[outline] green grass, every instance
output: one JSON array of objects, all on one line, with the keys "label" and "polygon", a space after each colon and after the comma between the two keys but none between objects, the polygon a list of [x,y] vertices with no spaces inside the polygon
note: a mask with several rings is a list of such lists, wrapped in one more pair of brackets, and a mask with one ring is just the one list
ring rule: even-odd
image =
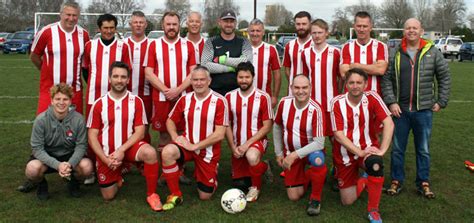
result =
[{"label": "green grass", "polygon": [[[273,184],[264,184],[261,196],[256,204],[250,204],[243,213],[236,215],[226,214],[220,207],[220,197],[224,191],[230,188],[230,151],[225,145],[219,171],[219,187],[213,199],[205,202],[198,200],[195,184],[190,186],[182,186],[185,203],[171,212],[161,213],[152,213],[145,201],[145,179],[135,171],[125,177],[126,183],[114,201],[106,204],[101,198],[98,186],[83,186],[84,197],[77,199],[69,198],[63,181],[55,174],[47,175],[50,186],[51,199],[45,202],[37,201],[35,193],[23,194],[15,191],[16,187],[23,182],[25,163],[30,153],[29,141],[31,124],[12,124],[18,121],[34,119],[37,101],[39,74],[25,55],[0,55],[0,153],[0,167],[2,171],[0,178],[0,222],[32,221],[51,222],[65,221],[70,222],[150,221],[167,222],[248,222],[252,221],[265,222],[273,221],[282,222],[296,221],[351,222],[366,222],[366,207],[367,197],[366,193],[353,206],[343,207],[339,201],[339,194],[330,190],[328,182],[323,190],[322,214],[315,218],[306,217],[305,208],[309,194],[303,199],[297,202],[289,202],[282,181],[278,176]],[[431,148],[432,163],[431,174],[433,189],[437,196],[435,200],[427,200],[415,194],[415,155],[412,141],[410,141],[406,157],[407,181],[403,192],[397,197],[382,196],[381,205],[381,213],[385,222],[471,222],[474,218],[474,201],[473,174],[464,169],[463,160],[474,160],[474,154],[472,149],[474,126],[474,95],[474,63],[459,63],[455,62],[450,64],[453,82],[450,102],[448,108],[435,115]],[[163,200],[168,193],[167,187],[159,187],[157,190]],[[1,96],[33,96],[25,99],[9,99]],[[271,145],[265,158],[273,160],[273,150]],[[389,174],[390,159],[387,153],[385,173]],[[281,94],[286,93],[286,82],[284,81]],[[272,172],[276,175],[281,171],[276,167]],[[154,132],[154,143],[157,138]]]}]

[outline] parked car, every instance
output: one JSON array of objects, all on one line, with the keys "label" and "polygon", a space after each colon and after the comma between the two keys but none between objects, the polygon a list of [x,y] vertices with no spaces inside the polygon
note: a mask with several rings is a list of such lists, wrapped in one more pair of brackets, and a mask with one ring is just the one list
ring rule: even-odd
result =
[{"label": "parked car", "polygon": [[296,36],[281,36],[278,40],[276,44],[276,48],[280,58],[284,57],[283,56],[285,47],[288,42],[296,38]]},{"label": "parked car", "polygon": [[460,48],[463,43],[461,39],[457,37],[446,37],[448,38],[444,38],[440,39],[440,41],[438,45],[439,50],[443,53],[444,57],[447,58],[450,56],[454,56],[457,57]]},{"label": "parked car", "polygon": [[389,50],[389,55],[393,55],[399,47],[401,43],[401,39],[389,39],[387,42],[388,52]]},{"label": "parked car", "polygon": [[22,54],[30,53],[31,47],[33,40],[34,36],[34,32],[28,31],[18,31],[13,34],[12,38],[4,43],[3,53],[6,54],[13,52],[24,53]]},{"label": "parked car", "polygon": [[130,31],[129,31],[125,32],[125,34],[123,36],[124,39],[132,36],[132,32]]},{"label": "parked car", "polygon": [[466,42],[461,45],[460,50],[458,57],[458,59],[460,62],[466,60],[474,61],[474,42]]},{"label": "parked car", "polygon": [[6,42],[7,38],[7,37],[10,33],[5,32],[1,32],[0,35],[0,49],[2,49],[5,42]]},{"label": "parked car", "polygon": [[342,45],[339,40],[335,39],[327,39],[326,41],[328,44],[333,46],[339,49],[343,48],[342,47]]},{"label": "parked car", "polygon": [[164,31],[160,30],[156,30],[154,31],[150,31],[147,36],[150,39],[157,39],[163,36],[164,36]]}]

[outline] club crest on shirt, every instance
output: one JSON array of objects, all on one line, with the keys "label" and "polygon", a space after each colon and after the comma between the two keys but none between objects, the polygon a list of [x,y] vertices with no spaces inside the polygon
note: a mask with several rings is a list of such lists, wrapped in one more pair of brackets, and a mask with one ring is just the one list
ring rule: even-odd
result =
[{"label": "club crest on shirt", "polygon": [[70,130],[66,130],[66,140],[71,141],[75,141],[75,139],[73,135],[74,135],[73,131],[69,129]]}]

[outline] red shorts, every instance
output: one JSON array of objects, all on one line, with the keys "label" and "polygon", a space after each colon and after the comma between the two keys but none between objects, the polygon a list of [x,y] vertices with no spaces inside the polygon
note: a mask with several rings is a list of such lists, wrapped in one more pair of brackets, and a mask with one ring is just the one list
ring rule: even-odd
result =
[{"label": "red shorts", "polygon": [[194,174],[196,181],[201,183],[208,187],[212,187],[216,189],[218,184],[217,179],[217,174],[218,162],[221,157],[213,157],[209,162],[205,161],[204,157],[203,157],[196,153],[186,150],[175,144],[173,144],[177,146],[180,151],[181,157],[177,160],[180,165],[184,164],[184,162],[194,161],[195,165]]},{"label": "red shorts", "polygon": [[[48,89],[48,92],[40,92],[39,97],[38,103],[37,114],[39,114],[42,112],[46,111],[51,103],[51,95]],[[75,105],[76,109],[76,111],[80,113],[81,114],[83,114],[83,106],[82,91],[77,91],[76,93],[75,91],[72,100],[72,105]]]},{"label": "red shorts", "polygon": [[148,96],[139,96],[142,100],[143,101],[146,114],[148,123],[150,124],[152,119],[152,115],[153,107],[152,97],[150,95]]},{"label": "red shorts", "polygon": [[307,182],[309,178],[306,177],[306,165],[309,165],[308,159],[306,157],[302,159],[296,159],[292,165],[290,170],[284,170],[285,174],[284,182],[286,187],[290,187],[303,185]]},{"label": "red shorts", "polygon": [[[166,132],[167,130],[166,125],[166,121],[168,118],[169,113],[170,113],[174,106],[176,102],[166,101],[161,101],[153,100],[153,107],[152,124],[152,128],[157,131],[162,132]],[[184,124],[180,123],[177,123],[176,126],[178,131],[180,131],[184,130]]]},{"label": "red shorts", "polygon": [[335,163],[335,176],[338,181],[338,186],[341,190],[342,189],[357,185],[357,181],[359,178],[359,168],[365,169],[364,162],[365,158],[360,158],[358,159],[349,165],[347,165],[347,166],[343,164]]},{"label": "red shorts", "polygon": [[[250,173],[250,166],[246,157],[244,156],[240,158],[236,158],[232,155],[231,161],[232,171],[232,179],[236,179],[244,177],[248,177],[251,176]],[[265,154],[266,149],[268,141],[265,139],[254,142],[249,148],[251,147],[255,147],[258,151],[260,151],[261,155]]]},{"label": "red shorts", "polygon": [[[104,185],[114,183],[120,180],[122,180],[122,168],[117,168],[114,170],[110,169],[106,164],[101,161],[99,157],[96,156],[96,166],[98,181],[99,184]],[[139,141],[139,142],[135,144],[129,149],[125,152],[125,156],[123,162],[134,163],[138,162],[137,160],[137,156],[138,152],[143,145],[147,144],[147,143],[143,141]]]}]

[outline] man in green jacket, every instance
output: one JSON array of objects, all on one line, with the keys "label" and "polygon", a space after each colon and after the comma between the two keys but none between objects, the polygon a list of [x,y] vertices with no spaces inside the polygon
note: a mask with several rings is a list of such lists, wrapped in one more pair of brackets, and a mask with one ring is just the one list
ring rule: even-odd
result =
[{"label": "man in green jacket", "polygon": [[383,77],[382,90],[384,102],[388,105],[393,117],[395,125],[391,156],[391,174],[392,182],[386,193],[396,196],[401,190],[405,179],[404,160],[408,137],[411,129],[413,131],[416,154],[416,165],[417,169],[416,184],[418,191],[427,198],[434,198],[434,194],[430,187],[429,175],[430,163],[429,143],[431,135],[433,112],[437,112],[446,107],[448,102],[451,82],[449,68],[440,51],[429,41],[422,39],[423,31],[421,24],[417,19],[411,18],[404,23],[404,37],[399,48],[390,62],[387,72]]},{"label": "man in green jacket", "polygon": [[40,200],[45,200],[49,198],[48,185],[44,175],[48,173],[52,173],[57,172],[60,176],[68,181],[68,189],[71,196],[76,197],[80,197],[79,185],[78,178],[83,179],[92,174],[92,161],[84,156],[87,148],[87,135],[85,122],[83,116],[70,107],[72,102],[73,94],[72,88],[63,82],[51,88],[51,104],[47,110],[37,116],[34,122],[31,137],[32,156],[26,166],[25,174],[28,179],[33,182],[39,182],[37,195]]}]

